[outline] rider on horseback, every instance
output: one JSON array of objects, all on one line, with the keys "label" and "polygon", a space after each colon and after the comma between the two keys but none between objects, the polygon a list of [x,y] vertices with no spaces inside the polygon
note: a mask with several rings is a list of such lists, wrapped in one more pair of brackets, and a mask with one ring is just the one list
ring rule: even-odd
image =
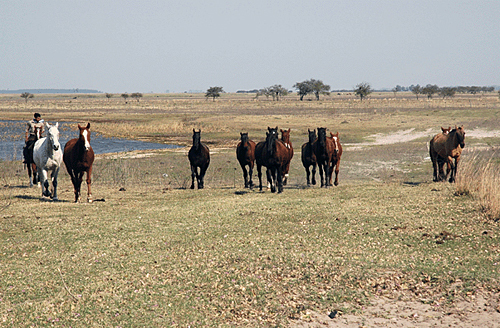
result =
[{"label": "rider on horseback", "polygon": [[34,119],[30,121],[27,123],[27,127],[25,135],[25,146],[23,149],[23,153],[24,161],[22,162],[26,163],[26,161],[27,155],[29,151],[32,151],[34,144],[37,139],[37,137],[35,134],[35,130],[38,128],[40,132],[40,137],[44,130],[44,121],[39,113],[35,113],[34,115]]}]

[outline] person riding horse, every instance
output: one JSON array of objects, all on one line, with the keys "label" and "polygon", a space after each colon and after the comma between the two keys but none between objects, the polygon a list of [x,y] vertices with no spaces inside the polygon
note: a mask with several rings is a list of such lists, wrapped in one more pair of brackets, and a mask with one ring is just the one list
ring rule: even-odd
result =
[{"label": "person riding horse", "polygon": [[38,139],[34,131],[38,128],[40,131],[40,137],[44,130],[44,121],[39,113],[35,113],[33,119],[27,123],[27,127],[25,135],[25,146],[23,149],[23,155],[24,159],[23,162],[25,163],[28,156],[28,152],[33,151],[34,142]]}]

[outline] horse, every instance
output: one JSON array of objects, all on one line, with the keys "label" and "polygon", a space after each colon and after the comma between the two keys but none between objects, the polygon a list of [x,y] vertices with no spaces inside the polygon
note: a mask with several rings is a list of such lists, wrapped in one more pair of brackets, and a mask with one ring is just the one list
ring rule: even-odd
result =
[{"label": "horse", "polygon": [[[198,189],[204,189],[204,177],[209,165],[210,161],[210,155],[209,148],[205,144],[201,143],[201,128],[198,132],[193,129],[193,144],[189,151],[188,156],[190,163],[191,170],[192,182],[190,189],[195,189],[195,184],[194,182],[196,177]],[[199,167],[199,173],[197,172]]]},{"label": "horse", "polygon": [[[441,133],[434,136],[430,141],[429,153],[433,166],[433,181],[437,182],[438,181],[446,180],[448,173],[444,174],[443,169],[443,164],[447,164],[451,173],[449,180],[450,183],[454,182],[456,177],[457,169],[462,150],[465,146],[465,132],[463,126],[457,127],[456,127],[447,134]],[[453,163],[453,159],[455,159],[455,163]]]},{"label": "horse", "polygon": [[[49,123],[45,123],[47,132],[47,136],[36,141],[33,150],[33,158],[37,168],[39,179],[42,184],[42,196],[50,197],[54,200],[58,200],[57,193],[57,179],[63,156],[59,140],[59,132],[58,128],[59,124],[51,125]],[[49,190],[48,172],[51,171],[51,177],[53,189],[52,194]]]},{"label": "horse", "polygon": [[[313,150],[313,145],[317,138],[315,129],[311,131],[308,128],[308,141],[302,145],[301,156],[302,163],[306,171],[307,186],[310,186],[310,184],[315,185],[317,180],[315,179],[317,160],[316,162],[316,157]],[[310,180],[311,173],[309,167],[312,166],[312,179]]]},{"label": "horse", "polygon": [[275,193],[277,187],[278,193],[282,193],[283,189],[283,173],[289,160],[289,152],[284,143],[280,140],[278,140],[278,127],[274,128],[268,127],[268,131],[266,133],[266,141],[257,143],[255,154],[256,161],[259,180],[259,190],[262,191],[262,174],[261,169],[263,165],[267,168],[266,173],[267,179],[271,186],[271,192]]},{"label": "horse", "polygon": [[287,130],[280,129],[281,135],[281,140],[285,146],[288,150],[288,153],[289,157],[286,161],[285,166],[283,170],[283,185],[287,185],[287,180],[289,176],[289,171],[291,159],[292,159],[294,154],[293,147],[293,146],[290,140],[290,134],[291,130],[290,128]]},{"label": "horse", "polygon": [[331,162],[329,181],[330,185],[332,184],[332,172],[334,169],[335,173],[335,178],[334,185],[337,186],[338,184],[338,177],[340,165],[340,161],[342,154],[343,150],[339,139],[339,133],[333,134],[331,131],[330,133],[334,146],[334,151],[332,155]]},{"label": "horse", "polygon": [[[255,149],[256,145],[254,141],[250,140],[248,137],[248,133],[240,133],[240,141],[237,146],[236,153],[237,159],[242,169],[243,173],[245,188],[252,188],[254,184],[253,183],[252,178],[253,170],[255,162]],[[248,166],[248,172],[246,167]]]},{"label": "horse", "polygon": [[68,141],[65,145],[63,154],[63,158],[67,171],[71,178],[72,183],[74,187],[75,199],[76,204],[80,198],[80,193],[83,176],[86,172],[87,194],[87,201],[92,203],[91,184],[91,179],[92,167],[94,159],[94,153],[90,143],[90,122],[84,128],[78,124],[79,133],[79,137]]},{"label": "horse", "polygon": [[23,150],[24,157],[24,161],[28,172],[29,182],[29,187],[33,187],[34,183],[38,183],[37,176],[37,168],[35,163],[33,159],[33,150],[35,142],[41,138],[41,131],[42,131],[41,127],[34,126],[34,134],[30,135]]},{"label": "horse", "polygon": [[[326,137],[326,128],[318,128],[318,137],[313,146],[317,162],[319,169],[321,181],[321,187],[328,187],[331,185],[332,165],[332,161],[334,154],[339,149],[336,149],[337,144],[334,141],[333,137]],[[336,185],[338,184],[337,177],[336,179]]]}]

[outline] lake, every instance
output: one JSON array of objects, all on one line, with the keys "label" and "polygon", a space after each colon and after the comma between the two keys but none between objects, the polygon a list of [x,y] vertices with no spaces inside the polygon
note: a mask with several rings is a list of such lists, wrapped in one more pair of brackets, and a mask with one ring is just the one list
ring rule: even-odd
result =
[{"label": "lake", "polygon": [[[14,121],[0,120],[0,160],[22,160],[26,126],[28,121]],[[180,148],[176,145],[145,142],[141,141],[117,138],[107,138],[95,133],[91,133],[91,145],[95,154],[123,152],[137,150],[161,149],[170,148]],[[62,148],[68,140],[78,137],[78,132],[76,128],[77,123],[71,122],[59,122],[60,137],[59,138]],[[51,124],[55,124],[55,122],[48,122]]]}]

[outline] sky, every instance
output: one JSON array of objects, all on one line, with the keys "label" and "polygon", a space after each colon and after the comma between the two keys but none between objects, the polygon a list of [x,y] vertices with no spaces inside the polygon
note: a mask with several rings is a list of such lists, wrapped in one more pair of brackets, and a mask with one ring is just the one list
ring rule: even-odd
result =
[{"label": "sky", "polygon": [[500,1],[496,0],[324,0],[177,0],[136,0],[0,0],[0,89],[94,89],[109,93],[206,91],[210,86],[222,86],[226,92],[256,89],[278,84],[292,90],[294,84],[312,78],[321,80],[333,89],[352,89],[361,82],[368,82],[375,90],[397,86],[436,84],[442,86],[473,85],[485,86],[500,85]]}]

